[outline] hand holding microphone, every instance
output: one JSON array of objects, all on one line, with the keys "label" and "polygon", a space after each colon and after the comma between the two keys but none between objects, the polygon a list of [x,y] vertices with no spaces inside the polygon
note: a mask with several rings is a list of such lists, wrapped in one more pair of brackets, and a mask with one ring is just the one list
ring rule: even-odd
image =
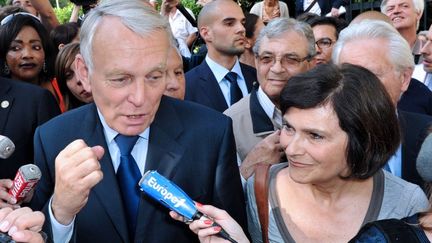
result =
[{"label": "hand holding microphone", "polygon": [[[207,242],[218,243],[222,243],[227,241],[220,237],[216,236],[222,228],[234,239],[238,242],[245,243],[249,243],[248,239],[244,233],[240,225],[224,210],[215,207],[210,205],[202,205],[196,202],[197,209],[201,212],[206,216],[198,220],[194,220],[189,226],[189,227],[194,233],[198,235],[200,242],[207,243]],[[183,221],[183,217],[171,210],[170,216],[176,220]],[[213,221],[217,222],[218,226],[213,226]],[[205,217],[209,217],[213,220],[211,220]]]},{"label": "hand holding microphone", "polygon": [[233,239],[230,236],[219,224],[211,220],[210,221],[211,217],[205,215],[196,209],[196,205],[193,200],[189,198],[189,196],[176,185],[161,175],[156,171],[147,171],[143,176],[139,183],[140,189],[159,202],[172,210],[177,214],[182,216],[188,220],[198,220],[203,217],[207,218],[208,226],[219,227],[217,232],[215,232],[216,235],[230,242],[238,242]]},{"label": "hand holding microphone", "polygon": [[30,201],[33,194],[33,190],[37,183],[41,177],[41,171],[36,165],[32,164],[28,164],[20,167],[17,172],[14,180],[4,179],[0,179],[0,197],[1,201],[0,204],[0,208],[7,207],[15,208],[19,208],[19,204],[24,201],[25,202]]},{"label": "hand holding microphone", "polygon": [[45,242],[46,234],[41,231],[45,218],[42,212],[35,211],[33,212],[29,207],[25,207],[14,210],[10,208],[4,208],[0,210],[0,243],[13,243],[18,242],[37,243],[41,243]]}]

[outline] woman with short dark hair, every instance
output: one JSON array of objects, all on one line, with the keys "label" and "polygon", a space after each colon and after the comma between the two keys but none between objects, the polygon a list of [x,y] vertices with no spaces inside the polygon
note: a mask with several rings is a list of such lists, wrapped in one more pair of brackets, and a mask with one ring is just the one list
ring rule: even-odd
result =
[{"label": "woman with short dark hair", "polygon": [[[284,125],[279,139],[289,162],[272,166],[269,173],[269,202],[272,209],[269,218],[269,233],[270,241],[285,242],[346,242],[354,236],[364,223],[387,218],[401,218],[426,209],[429,203],[421,188],[405,181],[391,174],[381,170],[398,148],[400,141],[398,122],[392,102],[384,87],[374,74],[364,68],[344,63],[340,68],[334,65],[321,65],[308,72],[292,77],[281,93],[280,102]],[[255,201],[254,184],[251,179],[248,183],[248,209],[250,224],[249,230],[254,241],[261,239],[261,233]]]},{"label": "woman with short dark hair", "polygon": [[[348,242],[365,223],[381,219],[394,218],[402,218],[424,210],[428,207],[428,200],[420,187],[403,180],[382,169],[398,148],[400,141],[399,129],[396,114],[390,97],[377,77],[365,68],[348,64],[338,67],[334,65],[323,64],[305,73],[294,76],[288,82],[281,93],[280,102],[284,125],[279,138],[289,162],[274,165],[270,167],[268,185],[268,203],[269,207],[268,236],[270,242]],[[255,176],[247,181],[249,231],[253,242],[262,242],[262,236],[256,202],[254,184]],[[221,226],[238,241],[248,241],[235,232],[236,227],[226,214],[209,207],[197,207],[214,217]],[[209,231],[210,224],[203,219],[194,222],[189,226],[204,241],[221,230],[219,226]]]}]

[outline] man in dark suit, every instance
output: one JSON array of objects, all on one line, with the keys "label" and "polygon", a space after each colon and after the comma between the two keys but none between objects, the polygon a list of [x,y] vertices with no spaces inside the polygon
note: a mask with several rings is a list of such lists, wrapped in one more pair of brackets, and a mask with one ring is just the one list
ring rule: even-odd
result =
[{"label": "man in dark suit", "polygon": [[406,91],[402,94],[401,98],[398,103],[398,109],[410,112],[424,114],[432,117],[432,93],[426,85],[414,78],[411,78],[409,85]]},{"label": "man in dark suit", "polygon": [[[363,21],[349,26],[342,31],[334,48],[333,57],[333,63],[349,63],[363,66],[373,72],[381,81],[385,87],[393,101],[395,109],[403,92],[407,90],[409,86],[414,65],[414,60],[409,45],[397,31],[389,24],[383,21],[374,20],[376,21]],[[398,110],[398,115],[402,136],[401,144],[399,148],[386,165],[385,169],[398,176],[406,180],[424,187],[424,183],[416,170],[416,159],[422,143],[427,134],[427,130],[432,122],[432,117]]]},{"label": "man in dark suit", "polygon": [[186,89],[185,100],[196,102],[222,112],[251,91],[253,82],[256,82],[256,70],[252,67],[239,63],[238,56],[245,51],[245,30],[244,26],[245,18],[241,9],[236,3],[231,0],[212,1],[205,5],[198,17],[198,26],[200,34],[205,41],[208,49],[207,55],[204,61],[199,65],[186,73]]},{"label": "man in dark suit", "polygon": [[81,55],[76,56],[76,72],[86,90],[92,92],[95,104],[87,105],[56,118],[40,127],[35,134],[35,161],[40,166],[43,176],[36,189],[32,204],[35,209],[42,209],[48,219],[44,229],[55,242],[67,242],[71,240],[82,243],[91,242],[195,242],[199,239],[184,224],[171,219],[166,208],[139,191],[137,184],[145,171],[156,170],[178,185],[197,202],[216,205],[228,211],[246,229],[246,220],[243,193],[238,169],[235,160],[235,148],[230,119],[215,111],[198,105],[163,96],[166,86],[165,76],[167,57],[171,39],[168,22],[139,0],[114,0],[103,2],[89,13],[81,29]]},{"label": "man in dark suit", "polygon": [[59,108],[54,98],[49,91],[34,85],[2,78],[0,78],[0,135],[10,138],[15,145],[15,151],[8,159],[0,159],[0,179],[13,179],[19,167],[25,164],[33,163],[33,136],[37,126],[42,124],[55,116],[60,114]]}]

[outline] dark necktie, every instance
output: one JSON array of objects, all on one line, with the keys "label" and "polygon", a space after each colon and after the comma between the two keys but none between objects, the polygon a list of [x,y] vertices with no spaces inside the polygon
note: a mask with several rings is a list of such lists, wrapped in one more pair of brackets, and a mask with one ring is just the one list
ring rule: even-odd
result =
[{"label": "dark necktie", "polygon": [[243,96],[243,95],[238,85],[237,80],[237,74],[233,72],[230,72],[226,74],[225,79],[229,81],[230,83],[230,91],[231,101],[230,105],[234,104],[235,103],[240,100]]},{"label": "dark necktie", "polygon": [[116,136],[115,140],[120,150],[120,164],[116,174],[119,186],[121,191],[127,218],[129,234],[133,242],[136,227],[136,223],[138,211],[139,199],[139,194],[138,183],[140,179],[141,174],[137,165],[134,159],[131,154],[131,152],[139,136],[126,136],[120,134]]}]

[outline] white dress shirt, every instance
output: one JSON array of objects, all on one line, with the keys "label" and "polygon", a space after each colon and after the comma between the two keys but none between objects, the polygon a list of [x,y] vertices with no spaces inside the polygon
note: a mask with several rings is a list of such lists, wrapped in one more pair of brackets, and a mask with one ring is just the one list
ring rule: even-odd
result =
[{"label": "white dress shirt", "polygon": [[205,59],[205,60],[212,72],[215,77],[224,96],[226,102],[229,108],[231,106],[230,102],[231,100],[230,87],[230,83],[229,81],[225,79],[225,75],[230,72],[233,72],[237,74],[237,83],[244,97],[249,93],[246,84],[245,79],[242,73],[240,64],[237,58],[236,62],[231,70],[227,69],[223,66],[219,64],[214,61],[207,55]]}]

